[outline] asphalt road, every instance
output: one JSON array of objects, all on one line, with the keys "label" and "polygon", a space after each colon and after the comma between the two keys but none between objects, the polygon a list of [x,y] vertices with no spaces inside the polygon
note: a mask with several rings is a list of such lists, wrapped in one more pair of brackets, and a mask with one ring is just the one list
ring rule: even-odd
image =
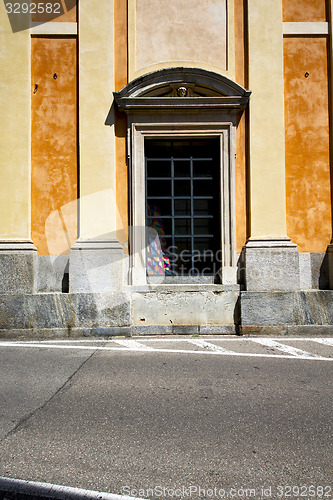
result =
[{"label": "asphalt road", "polygon": [[[37,346],[32,348],[10,346],[0,347],[0,476],[33,480],[108,492],[150,498],[333,498],[332,423],[332,362],[327,360],[272,357],[218,356],[189,353],[130,350],[95,350],[93,346],[104,345],[91,342],[92,349],[54,349]],[[320,354],[324,356],[325,345]]]}]

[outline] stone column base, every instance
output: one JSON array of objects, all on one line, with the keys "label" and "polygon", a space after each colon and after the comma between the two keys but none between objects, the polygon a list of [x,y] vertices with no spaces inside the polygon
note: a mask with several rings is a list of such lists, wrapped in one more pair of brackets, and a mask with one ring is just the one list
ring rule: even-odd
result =
[{"label": "stone column base", "polygon": [[111,292],[121,290],[123,285],[123,249],[117,240],[108,240],[104,241],[94,240],[79,241],[71,248],[69,267],[69,289],[70,293],[88,292],[100,293],[98,292]]},{"label": "stone column base", "polygon": [[251,291],[292,291],[300,289],[299,268],[299,259],[297,251],[297,245],[293,243],[288,237],[279,239],[260,239],[250,238],[246,244],[244,249],[245,263],[245,278],[246,290]]},{"label": "stone column base", "polygon": [[0,243],[0,293],[26,294],[27,293],[35,293],[35,271],[36,265],[37,249],[30,240],[16,241],[2,240]]}]

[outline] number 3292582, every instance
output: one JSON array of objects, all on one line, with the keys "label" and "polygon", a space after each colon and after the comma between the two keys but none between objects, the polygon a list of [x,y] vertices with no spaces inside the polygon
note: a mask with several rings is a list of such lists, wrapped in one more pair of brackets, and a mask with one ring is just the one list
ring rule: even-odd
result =
[{"label": "number 3292582", "polygon": [[6,12],[9,14],[41,14],[45,13],[50,14],[62,14],[61,6],[61,2],[50,3],[52,2],[36,2],[38,3],[30,2],[25,2],[21,3],[15,2],[16,3],[8,2],[5,4]]},{"label": "number 3292582", "polygon": [[308,486],[292,486],[288,485],[286,486],[277,486],[277,498],[283,498],[294,497],[301,498],[301,497],[321,499],[330,498],[332,497],[332,486],[316,486],[312,485]]}]

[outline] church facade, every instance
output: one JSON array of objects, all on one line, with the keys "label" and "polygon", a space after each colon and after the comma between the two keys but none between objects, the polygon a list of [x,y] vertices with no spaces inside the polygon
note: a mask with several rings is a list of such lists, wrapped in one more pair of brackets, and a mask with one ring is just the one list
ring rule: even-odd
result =
[{"label": "church facade", "polygon": [[3,1],[0,5],[1,68],[0,81],[1,122],[0,153],[0,335],[83,335],[190,334],[331,333],[333,326],[332,163],[332,0],[191,0],[55,0],[40,3]]}]

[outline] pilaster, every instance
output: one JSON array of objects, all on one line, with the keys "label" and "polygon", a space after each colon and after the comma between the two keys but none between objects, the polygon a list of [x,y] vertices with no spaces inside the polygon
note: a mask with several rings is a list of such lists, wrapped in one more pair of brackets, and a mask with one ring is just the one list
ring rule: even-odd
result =
[{"label": "pilaster", "polygon": [[108,116],[112,100],[112,93],[115,89],[114,78],[114,0],[82,0],[79,7],[79,110],[80,163],[79,238],[71,250],[69,272],[70,292],[84,292],[115,291],[122,287],[122,249],[116,237],[117,221],[115,159],[115,140],[114,127],[109,125],[115,120]]},{"label": "pilaster", "polygon": [[33,293],[35,289],[35,264],[37,251],[31,240],[31,195],[30,134],[30,34],[28,30],[24,30],[13,33],[3,2],[0,6],[0,68],[0,111],[1,115],[0,126],[0,214],[0,293]]},{"label": "pilaster", "polygon": [[250,104],[249,123],[250,173],[249,177],[250,223],[250,237],[245,246],[245,277],[247,290],[295,290],[299,288],[299,268],[297,248],[287,236],[286,225],[285,158],[284,109],[283,39],[282,1],[268,2],[264,0],[248,0],[248,9],[249,86],[252,92]]}]

